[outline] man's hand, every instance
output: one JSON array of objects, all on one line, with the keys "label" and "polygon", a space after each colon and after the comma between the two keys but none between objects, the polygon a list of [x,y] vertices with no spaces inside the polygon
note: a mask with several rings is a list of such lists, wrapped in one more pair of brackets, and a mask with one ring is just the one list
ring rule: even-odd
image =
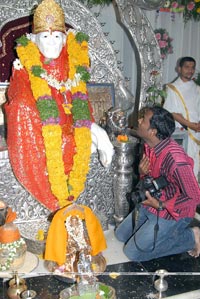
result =
[{"label": "man's hand", "polygon": [[192,122],[190,126],[188,127],[191,129],[195,131],[196,132],[200,132],[200,123],[198,122],[199,123]]},{"label": "man's hand", "polygon": [[146,156],[144,154],[139,164],[139,173],[142,175],[147,175],[149,172],[149,167],[150,165],[149,158]]},{"label": "man's hand", "polygon": [[[148,206],[150,207],[154,207],[152,208],[158,209],[159,207],[159,201],[155,198],[150,195],[149,191],[146,191],[145,194],[147,199],[141,203],[143,203],[143,204]],[[163,209],[164,207],[164,202],[163,204]]]},{"label": "man's hand", "polygon": [[172,113],[175,120],[181,124],[182,125],[189,128],[190,129],[196,132],[200,132],[200,122],[196,123],[198,122],[191,122],[183,117],[183,115],[179,113]]}]

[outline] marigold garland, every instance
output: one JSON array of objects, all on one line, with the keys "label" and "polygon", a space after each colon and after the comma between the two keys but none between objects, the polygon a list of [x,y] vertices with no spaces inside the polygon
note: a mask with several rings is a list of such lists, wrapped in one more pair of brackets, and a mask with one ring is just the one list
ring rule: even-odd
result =
[{"label": "marigold garland", "polygon": [[65,205],[66,201],[66,199],[69,195],[67,185],[66,183],[68,178],[67,177],[64,173],[63,168],[63,166],[62,151],[60,150],[62,146],[62,131],[60,125],[48,125],[42,127],[42,132],[44,139],[46,154],[47,161],[47,165],[49,180],[51,183],[51,188],[52,192],[59,200],[60,207],[61,206]]},{"label": "marigold garland", "polygon": [[69,177],[68,185],[73,187],[72,188],[71,192],[70,190],[70,195],[75,196],[75,200],[83,190],[84,188],[85,181],[82,179],[89,170],[89,166],[90,156],[91,154],[89,150],[88,152],[88,148],[91,148],[91,133],[90,129],[85,127],[86,128],[75,128],[75,142],[78,149],[79,149],[77,153],[75,154],[73,167]]},{"label": "marigold garland", "polygon": [[[67,40],[69,60],[69,79],[73,79],[75,75],[77,66],[85,66],[89,68],[88,46],[86,41],[81,42],[83,43],[78,42],[74,36],[73,32],[69,32]],[[75,92],[81,91],[84,95],[87,91],[86,84],[86,82],[81,81],[78,87],[72,87],[71,90],[72,94],[77,93]]]},{"label": "marigold garland", "polygon": [[[36,45],[32,42],[24,37],[18,40],[17,52],[22,66],[25,67],[28,73],[31,86],[38,110],[39,110],[42,123],[42,133],[44,140],[47,162],[47,169],[52,192],[57,198],[61,207],[65,205],[70,195],[75,201],[84,189],[85,182],[89,167],[91,152],[91,133],[90,128],[91,124],[88,104],[87,99],[87,91],[86,82],[89,78],[88,67],[89,69],[89,62],[87,36],[79,33],[75,34],[73,30],[69,30],[67,37],[67,45],[69,68],[69,76],[68,80],[69,84],[55,81],[51,84],[51,79],[43,68],[40,58],[40,53]],[[72,104],[67,102],[63,104],[63,108],[66,114],[72,113],[75,128],[74,135],[76,146],[76,152],[73,159],[73,166],[69,175],[65,174],[62,149],[62,128],[59,123],[58,111],[51,93],[51,86],[58,87],[61,93],[66,92],[66,85],[72,93]],[[74,81],[75,76],[77,79],[77,74],[80,74],[80,79]],[[79,112],[84,105],[84,113]],[[73,99],[75,104],[73,107]]]}]

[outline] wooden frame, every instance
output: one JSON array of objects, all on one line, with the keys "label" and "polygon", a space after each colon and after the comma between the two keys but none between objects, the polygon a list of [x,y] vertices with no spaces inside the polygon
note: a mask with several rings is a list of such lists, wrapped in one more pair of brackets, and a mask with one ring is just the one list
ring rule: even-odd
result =
[{"label": "wooden frame", "polygon": [[105,111],[108,111],[109,108],[114,107],[115,103],[115,97],[114,84],[112,83],[88,83],[87,86],[89,98],[89,100],[92,106],[93,110],[93,115],[96,123],[99,123],[100,119],[104,116]]}]

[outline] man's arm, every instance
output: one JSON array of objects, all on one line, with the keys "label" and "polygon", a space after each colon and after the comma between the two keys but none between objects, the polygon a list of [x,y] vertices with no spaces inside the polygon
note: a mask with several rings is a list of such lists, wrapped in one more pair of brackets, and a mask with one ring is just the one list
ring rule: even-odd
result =
[{"label": "man's arm", "polygon": [[[182,125],[183,127],[188,128],[195,131],[195,132],[199,132],[200,130],[200,123],[191,122],[188,120],[183,116],[184,110],[184,109],[180,103],[180,100],[178,96],[172,89],[168,87],[167,90],[167,97],[166,99],[163,107],[170,112],[171,112],[175,120],[176,121]],[[198,107],[197,108],[198,110]]]},{"label": "man's arm", "polygon": [[[178,204],[182,205],[182,202],[190,202],[187,204],[195,206],[200,203],[200,190],[197,182],[194,176],[191,165],[186,164],[184,165],[179,165],[177,169],[173,173],[173,182],[169,182],[169,187],[171,184],[170,190],[164,190],[160,199],[162,202],[162,208],[167,210],[172,216],[176,216],[176,213],[174,209],[175,203],[177,204],[177,209],[180,208]],[[151,196],[147,190],[146,192],[146,200],[142,202],[145,205],[157,209],[159,208],[159,203],[157,199]],[[180,190],[179,192],[176,186],[179,186]],[[171,195],[172,189],[174,194]]]},{"label": "man's arm", "polygon": [[191,122],[189,121],[185,118],[183,116],[181,113],[177,113],[173,112],[172,114],[175,120],[180,123],[183,127],[187,127],[196,132],[199,132],[200,130],[200,123]]}]

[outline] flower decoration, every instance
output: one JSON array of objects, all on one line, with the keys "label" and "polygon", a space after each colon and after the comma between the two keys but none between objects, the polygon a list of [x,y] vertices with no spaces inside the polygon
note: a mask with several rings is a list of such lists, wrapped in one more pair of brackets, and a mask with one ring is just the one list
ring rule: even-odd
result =
[{"label": "flower decoration", "polygon": [[19,59],[15,59],[15,61],[13,63],[14,69],[19,70],[23,68],[23,67]]},{"label": "flower decoration", "polygon": [[125,142],[125,143],[129,141],[129,139],[127,135],[118,135],[117,137],[117,141],[121,142]]},{"label": "flower decoration", "polygon": [[39,229],[36,236],[36,240],[41,241],[43,241],[45,239],[45,235],[44,230],[40,229]]},{"label": "flower decoration", "polygon": [[18,255],[19,253],[17,252],[21,246],[26,246],[26,244],[23,238],[19,238],[21,239],[15,241],[11,243],[0,243],[0,252],[5,253],[3,254],[8,253],[7,257],[2,265],[0,262],[0,271],[4,271],[9,270],[10,267],[14,261],[14,260]]},{"label": "flower decoration", "polygon": [[151,105],[158,104],[162,105],[167,95],[166,91],[161,87],[157,86],[159,85],[157,81],[160,74],[157,70],[153,70],[150,74],[150,76],[149,80],[151,83],[151,85],[147,88],[146,93],[146,103]]},{"label": "flower decoration", "polygon": [[166,1],[164,7],[159,9],[161,10],[159,11],[165,11],[175,13],[183,13],[184,21],[186,24],[188,20],[200,21],[200,0],[192,0],[194,1],[188,0],[179,0],[173,1],[175,0],[169,0],[171,1]]},{"label": "flower decoration", "polygon": [[160,48],[161,58],[163,59],[167,58],[167,55],[173,53],[173,49],[172,44],[173,39],[169,37],[169,36],[168,32],[164,29],[160,28],[161,29],[156,29],[154,32],[159,46]]},{"label": "flower decoration", "polygon": [[[89,68],[88,41],[88,36],[81,32],[76,33],[74,30],[69,30],[67,36],[66,47],[68,55],[69,73],[67,81],[60,81],[53,75],[46,70],[37,46],[25,35],[17,39],[17,52],[20,64],[27,70],[32,91],[42,124],[42,134],[44,142],[49,183],[50,183],[53,195],[57,198],[59,206],[63,207],[73,199],[75,201],[84,189],[86,178],[89,171],[89,167],[91,154],[91,118],[88,101],[88,96],[86,82],[90,79]],[[67,130],[66,126],[60,124],[59,112],[58,107],[52,93],[52,88],[54,88],[63,95],[63,101],[62,105],[66,115],[72,114],[73,123],[72,126],[73,133],[67,134]],[[68,151],[65,151],[62,146],[63,133],[68,141]]]}]

